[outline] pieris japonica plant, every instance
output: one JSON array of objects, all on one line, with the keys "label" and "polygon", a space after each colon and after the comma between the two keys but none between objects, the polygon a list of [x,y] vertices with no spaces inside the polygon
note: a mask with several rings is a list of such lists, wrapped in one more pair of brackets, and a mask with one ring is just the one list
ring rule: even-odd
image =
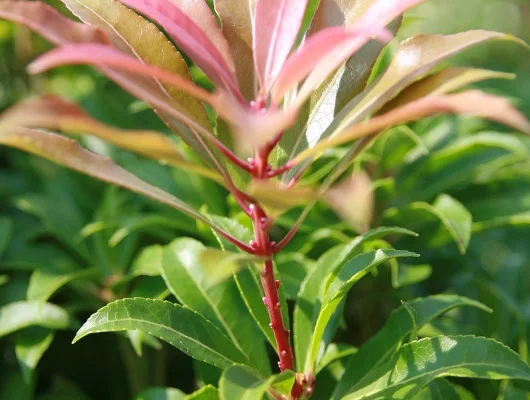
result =
[{"label": "pieris japonica plant", "polygon": [[[498,122],[524,133],[530,133],[530,123],[507,100],[475,90],[461,91],[464,86],[481,80],[510,78],[508,74],[470,68],[436,68],[447,58],[474,45],[493,40],[519,41],[501,33],[480,30],[451,35],[416,35],[397,45],[388,68],[376,75],[374,68],[385,46],[395,37],[405,12],[423,0],[215,0],[213,6],[204,0],[61,0],[81,23],[40,2],[1,0],[0,18],[27,26],[57,47],[33,61],[27,69],[34,75],[65,65],[89,65],[151,107],[174,134],[174,138],[155,131],[129,131],[104,125],[67,100],[49,96],[22,102],[0,117],[0,144],[36,154],[98,179],[123,187],[169,206],[212,228],[222,249],[210,248],[193,239],[180,238],[159,250],[157,270],[179,304],[148,298],[126,298],[112,302],[91,316],[78,332],[75,341],[95,332],[136,331],[162,339],[197,360],[223,370],[218,387],[206,386],[188,398],[198,399],[298,399],[311,397],[319,387],[319,373],[338,360],[348,360],[323,398],[342,399],[431,398],[431,390],[444,390],[449,398],[466,398],[464,389],[441,378],[448,376],[530,380],[530,367],[511,350],[493,340],[468,336],[439,336],[417,340],[416,330],[446,311],[461,306],[486,308],[479,303],[463,297],[444,295],[414,300],[393,312],[386,326],[359,350],[330,343],[340,323],[346,295],[355,283],[382,263],[417,254],[389,248],[366,251],[367,245],[390,235],[415,235],[406,229],[394,227],[369,230],[373,197],[369,176],[363,172],[348,173],[360,155],[388,129],[441,113],[468,114]],[[90,135],[137,154],[211,180],[226,188],[250,222],[251,230],[239,222],[197,210],[171,194],[135,176],[111,160],[86,149],[76,141],[56,133]],[[322,199],[361,236],[326,252],[309,271],[295,297],[294,314],[290,315],[282,282],[278,277],[274,261],[296,235],[313,206]],[[317,160],[331,151],[339,152],[341,159],[314,179],[306,179],[309,171],[318,171]],[[277,240],[273,234],[277,220],[291,209],[300,210],[289,229]],[[193,81],[183,54],[208,77],[208,85]],[[195,158],[182,151],[182,142],[195,153]],[[267,341],[274,351],[273,364],[267,352]]]}]

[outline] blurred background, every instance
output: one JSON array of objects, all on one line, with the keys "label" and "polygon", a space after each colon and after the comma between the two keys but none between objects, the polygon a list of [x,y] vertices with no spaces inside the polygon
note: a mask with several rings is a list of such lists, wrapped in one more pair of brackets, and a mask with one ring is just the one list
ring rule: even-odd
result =
[{"label": "blurred background", "polygon": [[[418,263],[380,270],[378,275],[361,282],[345,306],[346,324],[337,339],[357,346],[373,335],[401,300],[443,292],[461,294],[484,302],[496,312],[489,314],[474,310],[456,311],[423,329],[421,335],[457,332],[493,337],[508,345],[529,361],[527,342],[530,338],[530,142],[525,138],[472,118],[438,117],[411,126],[429,149],[429,155],[413,158],[416,146],[400,137],[394,146],[375,146],[371,153],[378,165],[363,162],[377,185],[379,222],[396,222],[420,232],[420,238],[397,241],[391,245],[421,253]],[[0,307],[31,298],[44,298],[63,307],[81,322],[105,303],[124,296],[167,297],[163,282],[145,272],[150,260],[145,250],[157,243],[164,244],[179,236],[191,236],[210,243],[216,242],[209,230],[175,212],[129,193],[92,180],[32,156],[0,146]],[[0,400],[129,399],[148,385],[168,385],[191,391],[195,379],[215,381],[216,372],[191,361],[174,349],[157,341],[150,343],[138,337],[96,334],[72,347],[73,330],[48,331],[29,327],[14,335],[0,336]],[[22,99],[41,94],[57,94],[74,100],[98,120],[124,128],[168,130],[150,110],[88,67],[61,68],[43,76],[28,76],[24,70],[27,63],[50,46],[24,28],[0,21],[0,113]],[[420,33],[453,33],[473,29],[488,29],[512,34],[530,43],[530,0],[429,0],[407,15],[399,39]],[[210,182],[143,160],[89,138],[82,138],[86,146],[110,156],[131,171],[211,213],[242,219],[224,191]],[[530,118],[530,51],[508,41],[481,45],[452,59],[445,65],[462,65],[515,73],[515,80],[486,81],[478,87],[508,97]],[[306,227],[288,248],[296,257],[279,261],[282,275],[288,282],[289,297],[294,297],[305,272],[301,258],[310,263],[331,246],[355,235],[322,204],[311,213]],[[440,223],[419,215],[395,221],[392,211],[404,204],[422,201],[433,204],[442,192],[459,201],[473,217],[471,240],[464,253]],[[477,399],[529,399],[529,386],[499,382],[462,381]],[[62,281],[56,277],[81,272],[83,280]],[[279,227],[291,224],[297,210],[281,219]],[[64,11],[59,1],[48,2]],[[35,338],[39,338],[40,348],[35,352]],[[23,349],[33,349],[29,357]]]}]

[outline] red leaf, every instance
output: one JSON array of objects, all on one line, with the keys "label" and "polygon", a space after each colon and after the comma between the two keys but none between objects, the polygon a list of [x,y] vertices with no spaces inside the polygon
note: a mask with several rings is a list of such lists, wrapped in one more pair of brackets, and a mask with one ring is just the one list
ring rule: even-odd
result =
[{"label": "red leaf", "polygon": [[98,67],[107,67],[149,77],[153,77],[172,85],[192,95],[201,100],[213,104],[215,101],[215,96],[195,85],[192,81],[154,66],[145,64],[133,57],[125,55],[115,48],[108,46],[96,44],[82,44],[78,45],[67,45],[50,51],[39,58],[29,65],[28,69],[30,73],[37,74],[56,67],[64,65],[92,65]]},{"label": "red leaf", "polygon": [[[347,42],[340,46],[334,48],[326,54],[321,54],[316,64],[307,77],[299,93],[297,100],[298,105],[303,104],[313,90],[321,84],[327,77],[332,72],[371,39],[366,36]],[[426,0],[377,0],[359,20],[348,29],[353,29],[359,32],[365,31],[378,32],[382,31],[392,20],[410,8]],[[301,81],[297,80],[289,85],[286,85],[284,90],[288,90]]]},{"label": "red leaf", "polygon": [[256,11],[253,32],[254,59],[260,85],[264,92],[268,93],[271,87],[282,68],[297,38],[301,26],[308,0],[257,0]]},{"label": "red leaf", "polygon": [[218,87],[225,89],[236,96],[239,100],[243,101],[243,97],[240,93],[236,83],[233,71],[231,71],[227,63],[217,48],[207,35],[193,20],[174,4],[168,0],[119,0],[124,4],[143,14],[162,26],[172,38],[183,50],[206,74]]},{"label": "red leaf", "polygon": [[65,17],[58,12],[52,7],[46,4],[38,2],[22,1],[0,1],[0,19],[4,19],[22,24],[37,32],[43,37],[52,43],[56,44],[77,43],[91,42],[102,43],[111,43],[105,33],[99,29],[91,26],[76,22]]},{"label": "red leaf", "polygon": [[351,44],[352,46],[350,49],[354,52],[373,36],[375,36],[382,41],[390,41],[393,35],[384,28],[378,28],[362,30],[348,28],[336,27],[332,27],[318,32],[309,38],[301,48],[288,59],[276,83],[273,96],[273,100],[276,104],[280,103],[285,93],[295,85],[300,82],[326,57],[336,49],[342,48]]}]

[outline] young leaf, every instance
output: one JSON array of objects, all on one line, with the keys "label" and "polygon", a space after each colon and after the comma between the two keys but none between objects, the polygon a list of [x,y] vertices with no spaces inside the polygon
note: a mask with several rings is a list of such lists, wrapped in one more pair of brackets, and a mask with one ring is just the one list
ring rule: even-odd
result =
[{"label": "young leaf", "polygon": [[110,43],[107,35],[100,29],[76,22],[66,18],[49,5],[40,2],[26,1],[15,1],[5,0],[0,3],[0,18],[8,20],[28,26],[32,30],[36,31],[49,41],[56,44],[77,43]]},{"label": "young leaf", "polygon": [[[95,136],[115,145],[152,159],[179,167],[185,168],[214,180],[219,183],[223,182],[222,177],[213,171],[189,160],[179,151],[174,141],[160,133],[152,131],[130,130],[125,130],[105,125],[87,115],[82,109],[73,103],[51,96],[46,96],[33,101],[19,103],[3,114],[0,123],[0,127],[19,126],[29,128],[34,128],[54,130],[59,130],[69,134],[79,135],[84,134]],[[89,49],[85,49],[91,57],[90,63],[96,59],[90,50],[94,45],[86,45]],[[58,51],[60,55],[70,47],[65,46]],[[84,46],[78,45],[75,50],[82,50]],[[103,49],[115,52],[108,47],[103,47]],[[47,53],[47,57],[57,53]]]},{"label": "young leaf", "polygon": [[[337,125],[341,128],[362,120],[367,116],[377,110],[394,97],[402,90],[447,58],[475,45],[491,40],[502,40],[515,41],[524,45],[522,41],[511,36],[500,33],[481,30],[475,30],[446,36],[440,35],[419,35],[408,39],[401,43],[400,47],[394,55],[391,64],[380,79],[366,90],[364,94],[352,100],[337,117]],[[414,55],[414,62],[411,62],[411,55]]]},{"label": "young leaf", "polygon": [[242,93],[247,101],[251,101],[255,99],[256,88],[257,84],[255,77],[255,72],[252,47],[252,31],[256,2],[258,0],[214,0],[215,8],[221,21],[223,34],[229,44],[233,58],[238,61],[235,65],[237,76]]},{"label": "young leaf", "polygon": [[[332,396],[333,400],[343,399],[344,395],[365,378],[378,366],[394,353],[399,347],[402,341],[409,336],[413,328],[413,323],[406,309],[403,306],[392,312],[385,325],[382,329],[359,349],[351,358],[346,370]],[[409,301],[408,305],[415,311],[417,328],[419,329],[432,320],[445,313],[457,307],[468,306],[491,312],[491,309],[476,301],[463,297],[451,295],[438,295]]]},{"label": "young leaf", "polygon": [[[236,285],[233,279],[226,279],[221,283],[215,286],[211,285],[211,277],[218,274],[219,261],[229,256],[230,253],[218,252],[218,262],[213,259],[208,260],[204,257],[208,250],[200,242],[190,239],[177,239],[164,249],[162,268],[164,280],[178,300],[187,307],[199,313],[219,327],[231,340],[238,349],[249,358],[250,364],[265,374],[270,372],[269,363],[264,344],[259,338],[259,333],[240,296]],[[233,271],[230,267],[229,273],[231,278]],[[249,259],[246,255],[241,256]]]},{"label": "young leaf", "polygon": [[397,250],[378,250],[376,251],[362,254],[355,257],[340,267],[333,271],[327,280],[325,294],[321,309],[317,319],[312,337],[304,371],[310,375],[315,370],[319,355],[323,346],[328,343],[322,343],[325,330],[333,314],[348,292],[355,283],[377,266],[393,258],[402,257],[409,257],[420,256],[410,252]]},{"label": "young leaf", "polygon": [[205,217],[172,195],[143,181],[115,164],[109,159],[86,150],[73,140],[54,134],[36,130],[18,128],[11,131],[0,132],[0,144],[17,148],[35,154],[66,166],[77,171],[101,180],[106,181],[146,196],[183,212],[211,226],[211,222]]},{"label": "young leaf", "polygon": [[412,399],[415,400],[475,400],[473,394],[461,386],[452,383],[444,379],[439,378],[434,380]]},{"label": "young leaf", "polygon": [[432,75],[430,75],[410,85],[396,97],[385,105],[379,113],[383,113],[390,110],[425,96],[439,94],[450,93],[473,83],[491,79],[502,79],[511,80],[515,79],[515,75],[496,71],[463,67],[448,67]]},{"label": "young leaf", "polygon": [[[191,80],[186,62],[181,55],[157,27],[115,0],[61,0],[75,15],[88,24],[96,26],[104,30],[108,35],[114,46],[127,54],[137,57],[147,64],[151,64],[187,79]],[[102,71],[111,79],[134,95],[147,102],[159,114],[166,124],[202,157],[220,172],[224,170],[213,152],[196,132],[180,122],[183,115],[196,121],[203,128],[211,131],[211,125],[207,114],[201,102],[193,97],[175,88],[165,87],[159,82],[153,79],[143,79],[133,75],[125,75],[109,68]]]},{"label": "young leaf", "polygon": [[[223,372],[220,382],[219,390],[220,392],[220,400],[230,400],[234,399],[247,400],[261,400],[268,390],[272,388],[277,381],[283,382],[287,379],[291,384],[291,388],[294,381],[294,372],[288,371],[278,375],[273,376],[265,380],[249,368],[244,366],[234,365]],[[287,393],[291,392],[289,387]]]},{"label": "young leaf", "polygon": [[294,340],[297,368],[299,371],[305,367],[312,341],[315,324],[324,300],[324,285],[329,274],[346,262],[348,258],[354,257],[362,252],[362,244],[366,241],[378,239],[387,235],[396,234],[416,235],[415,233],[405,229],[394,227],[380,227],[357,237],[347,244],[334,247],[322,255],[318,260],[315,266],[302,282],[295,307],[294,314]]},{"label": "young leaf", "polygon": [[183,400],[186,398],[186,394],[179,390],[174,388],[160,387],[152,387],[142,391],[142,392],[135,397],[135,400]]},{"label": "young leaf", "polygon": [[[119,0],[124,4],[144,15],[161,25],[175,42],[195,62],[218,87],[222,87],[236,96],[240,96],[233,74],[225,59],[206,33],[202,30],[200,26],[173,2],[169,0]],[[222,40],[222,35],[218,34],[215,39]],[[204,0],[195,0],[201,2]]]},{"label": "young leaf", "polygon": [[51,344],[55,336],[55,332],[45,328],[35,327],[31,328],[31,327],[21,331],[18,335],[15,346],[15,353],[24,377],[24,381],[28,384],[32,381],[33,372],[41,358]]},{"label": "young leaf", "polygon": [[402,346],[397,354],[356,385],[345,399],[360,399],[393,398],[398,391],[401,396],[412,397],[431,381],[439,377],[450,376],[491,379],[520,379],[530,381],[530,368],[515,352],[495,340],[470,336],[444,336],[433,338],[428,338]]},{"label": "young leaf", "polygon": [[[417,213],[421,214],[426,213],[430,214],[427,220],[438,219],[449,233],[457,245],[461,253],[465,254],[470,241],[472,228],[472,216],[466,208],[459,202],[450,196],[443,193],[437,198],[432,206],[423,202],[416,202],[407,206],[401,211],[394,209],[387,210],[387,216],[392,221],[397,223],[396,219],[403,221],[403,219],[409,221],[414,219],[419,220]],[[416,214],[416,218],[411,217]]]},{"label": "young leaf", "polygon": [[418,338],[418,334],[416,320],[416,313],[415,311],[407,302],[401,301],[402,306],[405,308],[409,315],[411,319],[412,323],[412,327],[410,335],[409,342],[416,341]]},{"label": "young leaf", "polygon": [[530,134],[530,123],[523,114],[518,111],[505,99],[495,96],[485,94],[479,91],[468,91],[453,95],[434,95],[414,101],[380,116],[375,117],[368,121],[344,129],[333,136],[323,140],[311,148],[304,151],[294,158],[292,162],[298,164],[310,157],[320,153],[324,150],[333,147],[382,131],[390,127],[403,124],[429,116],[444,113],[469,114],[504,124],[524,133]]},{"label": "young leaf", "polygon": [[307,4],[307,0],[257,0],[255,16],[253,27],[253,38],[254,60],[260,86],[264,93],[267,94],[273,85],[285,62],[295,42],[301,27]]},{"label": "young leaf", "polygon": [[247,359],[216,326],[199,314],[184,307],[166,301],[147,299],[135,298],[115,301],[102,308],[92,315],[80,329],[74,339],[74,343],[90,334],[104,332],[111,332],[138,329],[167,342],[192,357],[220,368],[226,368],[235,363],[248,363]]},{"label": "young leaf", "polygon": [[11,333],[30,326],[38,326],[51,329],[67,329],[72,327],[74,323],[67,311],[56,305],[49,303],[17,301],[6,305],[0,308],[0,338]]}]

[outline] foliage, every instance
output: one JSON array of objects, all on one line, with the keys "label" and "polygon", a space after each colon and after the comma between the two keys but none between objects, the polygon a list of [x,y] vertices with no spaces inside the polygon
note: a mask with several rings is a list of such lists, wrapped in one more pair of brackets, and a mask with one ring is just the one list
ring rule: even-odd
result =
[{"label": "foliage", "polygon": [[[0,17],[27,27],[58,47],[31,62],[28,73],[40,75],[45,85],[84,76],[89,87],[61,88],[60,94],[75,98],[84,108],[65,98],[47,95],[16,104],[0,116],[0,143],[46,158],[89,176],[129,190],[107,186],[39,159],[2,148],[7,166],[0,171],[0,335],[15,355],[21,372],[3,360],[9,373],[1,378],[0,398],[33,398],[41,359],[60,339],[62,352],[76,351],[74,359],[62,358],[65,367],[98,353],[95,365],[114,359],[105,379],[128,375],[129,389],[117,384],[89,389],[91,397],[151,399],[370,398],[487,398],[521,392],[528,388],[528,316],[521,305],[528,304],[529,268],[505,275],[506,285],[495,279],[504,272],[495,258],[478,266],[476,261],[495,251],[496,234],[511,238],[527,228],[529,139],[477,120],[478,116],[530,134],[530,122],[505,99],[474,90],[455,93],[467,85],[490,79],[513,79],[511,74],[465,67],[436,68],[446,59],[477,44],[494,40],[525,43],[502,33],[478,30],[451,35],[420,35],[386,46],[402,24],[402,14],[421,0],[336,1],[332,0],[217,0],[213,2],[174,0],[62,0],[64,15],[45,3],[7,0],[0,3]],[[35,393],[40,398],[86,399],[87,384],[71,377]],[[190,362],[192,357],[195,383],[176,389],[167,386],[162,368]],[[65,341],[103,332],[117,333],[102,349],[71,350]],[[363,328],[354,345],[343,343],[345,327],[355,325]],[[474,379],[467,389],[447,377],[489,379],[485,383]],[[164,359],[172,347],[181,351],[175,363]],[[455,293],[425,296],[451,285]],[[468,116],[423,118],[450,113]],[[91,65],[99,72],[72,65]],[[425,281],[432,273],[441,279]]]}]

